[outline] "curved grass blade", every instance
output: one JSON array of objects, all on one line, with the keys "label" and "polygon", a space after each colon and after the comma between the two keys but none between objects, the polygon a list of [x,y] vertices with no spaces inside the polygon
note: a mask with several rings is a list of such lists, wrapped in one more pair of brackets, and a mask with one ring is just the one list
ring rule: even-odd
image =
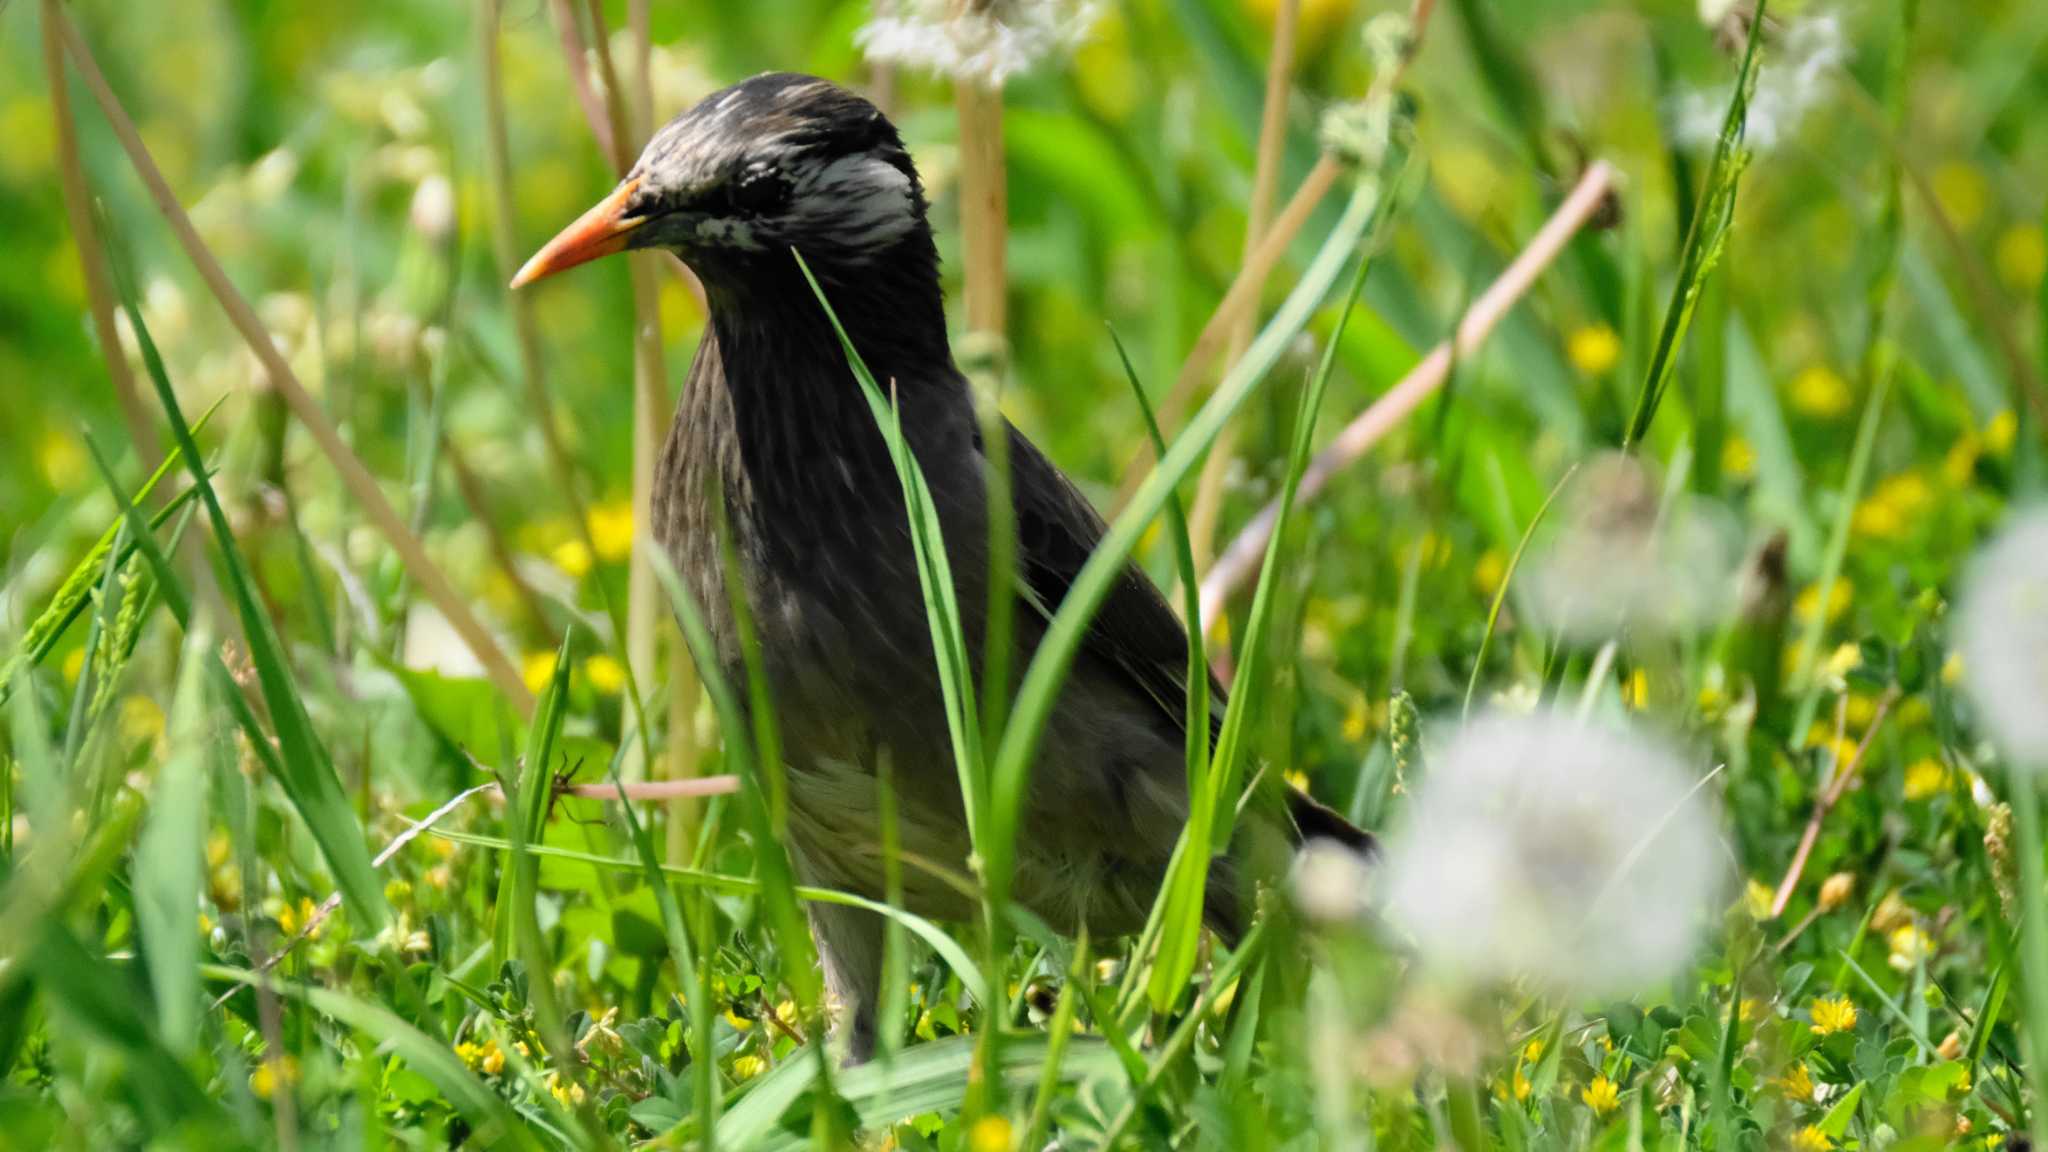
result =
[{"label": "curved grass blade", "polygon": [[1154,1011],[1167,1012],[1193,974],[1199,948],[1211,855],[1228,849],[1237,806],[1247,732],[1266,674],[1268,635],[1275,613],[1275,589],[1301,479],[1311,459],[1314,427],[1342,339],[1372,263],[1371,255],[1391,213],[1375,212],[1373,227],[1361,237],[1359,257],[1319,365],[1297,400],[1285,482],[1246,623],[1243,643],[1214,757],[1201,791],[1190,793],[1191,815],[1161,897],[1165,904],[1160,941],[1147,985]]},{"label": "curved grass blade", "polygon": [[192,428],[184,416],[162,360],[139,311],[131,275],[120,259],[110,259],[123,307],[165,414],[167,423],[207,515],[248,649],[278,740],[277,779],[312,834],[335,875],[337,886],[365,931],[375,933],[386,921],[386,905],[358,824],[336,774],[316,736],[280,642],[255,595],[247,567],[200,456]]},{"label": "curved grass blade", "polygon": [[159,1030],[171,1051],[190,1056],[198,1042],[202,989],[198,971],[200,942],[193,930],[193,913],[201,893],[210,758],[224,745],[210,718],[214,715],[206,672],[213,643],[209,629],[202,625],[187,632],[170,723],[170,754],[160,771],[135,857],[135,904],[156,1003]]},{"label": "curved grass blade", "polygon": [[[41,665],[83,608],[104,564],[108,551],[114,548],[120,521],[118,517],[102,534],[91,550],[76,564],[43,612],[32,622],[6,663],[0,666],[0,702],[4,702],[12,691],[16,669]],[[197,497],[197,488],[187,488],[169,499],[147,519],[151,528],[161,527],[185,505]],[[180,463],[179,451],[175,446],[149,477],[136,495],[137,502],[149,499],[162,479]],[[192,425],[195,434],[205,426],[224,400],[216,400]],[[124,547],[119,562],[125,564],[136,544],[131,538]]]},{"label": "curved grass blade", "polygon": [[1754,90],[1759,47],[1765,26],[1767,0],[1758,0],[1753,12],[1746,47],[1706,179],[1706,195],[1691,222],[1681,254],[1679,270],[1654,351],[1621,445],[1627,453],[1647,434],[1678,364],[1678,355],[1700,299],[1702,287],[1719,262],[1729,236],[1740,179],[1749,157],[1742,147],[1750,98]]}]

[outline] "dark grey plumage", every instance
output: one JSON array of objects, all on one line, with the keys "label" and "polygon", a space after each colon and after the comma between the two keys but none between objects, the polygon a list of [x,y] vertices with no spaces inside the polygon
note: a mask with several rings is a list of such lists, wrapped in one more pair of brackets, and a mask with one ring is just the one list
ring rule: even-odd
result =
[{"label": "dark grey plumage", "polygon": [[[967,384],[950,359],[937,259],[920,182],[895,130],[870,103],[821,79],[771,73],[714,94],[657,133],[619,193],[608,247],[672,247],[703,279],[712,313],[658,466],[653,529],[711,622],[720,661],[738,677],[742,658],[728,604],[713,494],[721,492],[781,727],[789,785],[791,850],[802,880],[879,897],[884,893],[874,771],[885,756],[897,780],[909,907],[936,918],[968,918],[973,902],[938,872],[966,873],[969,846],[898,479],[835,335],[789,250],[802,251],[869,369],[897,393],[908,440],[932,488],[971,648],[979,662],[988,594],[986,495],[990,467]],[[1159,592],[1136,566],[1128,566],[1089,633],[1041,744],[1016,855],[1015,898],[1058,928],[1087,924],[1098,937],[1137,930],[1153,900],[1187,812],[1183,750],[1185,632]],[[1016,668],[1020,671],[1105,526],[1062,473],[1014,428],[1007,430],[1018,538]],[[856,1059],[872,1044],[882,924],[868,913],[817,905],[812,923]],[[1364,835],[1291,789],[1291,816],[1261,811],[1256,821],[1364,845]],[[1236,926],[1235,885],[1226,861],[1214,868],[1210,920],[1226,933]],[[579,250],[537,273],[589,258]],[[1220,724],[1223,690],[1211,682]]]}]

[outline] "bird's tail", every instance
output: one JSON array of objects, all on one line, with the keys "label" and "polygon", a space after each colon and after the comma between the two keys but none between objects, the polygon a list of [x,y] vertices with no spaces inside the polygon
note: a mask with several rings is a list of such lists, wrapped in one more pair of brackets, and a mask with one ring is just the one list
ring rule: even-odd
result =
[{"label": "bird's tail", "polygon": [[[1264,866],[1277,876],[1284,869],[1293,849],[1314,839],[1328,839],[1369,859],[1379,854],[1375,837],[1297,788],[1284,786],[1288,819],[1283,843],[1277,821],[1257,821],[1254,828],[1263,828],[1266,834],[1254,838],[1260,843],[1237,842],[1239,848],[1264,861]],[[1205,894],[1204,922],[1227,946],[1234,947],[1246,926],[1242,869],[1248,861],[1222,854],[1212,859]],[[1240,832],[1255,830],[1241,826]]]},{"label": "bird's tail", "polygon": [[1377,855],[1377,841],[1370,833],[1354,825],[1344,817],[1297,788],[1287,787],[1286,791],[1288,812],[1295,831],[1297,844],[1318,838],[1329,839],[1369,857]]}]

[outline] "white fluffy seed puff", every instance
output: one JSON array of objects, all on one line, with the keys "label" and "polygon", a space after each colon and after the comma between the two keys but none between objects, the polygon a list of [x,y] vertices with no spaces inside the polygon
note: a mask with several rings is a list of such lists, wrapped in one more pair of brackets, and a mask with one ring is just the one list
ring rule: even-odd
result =
[{"label": "white fluffy seed puff", "polygon": [[1410,939],[1420,961],[1441,977],[1478,984],[1524,979],[1546,992],[1573,998],[1625,995],[1648,990],[1681,973],[1722,887],[1717,806],[1681,754],[1660,739],[1637,731],[1587,724],[1560,713],[1541,711],[1530,715],[1490,714],[1466,726],[1435,756],[1390,840],[1381,877],[1380,906],[1391,925]]},{"label": "white fluffy seed puff", "polygon": [[1962,657],[1964,682],[1981,730],[1999,747],[2015,770],[2036,773],[2048,768],[2048,506],[2021,513],[1972,562],[1964,581],[1954,626],[1954,645]]}]

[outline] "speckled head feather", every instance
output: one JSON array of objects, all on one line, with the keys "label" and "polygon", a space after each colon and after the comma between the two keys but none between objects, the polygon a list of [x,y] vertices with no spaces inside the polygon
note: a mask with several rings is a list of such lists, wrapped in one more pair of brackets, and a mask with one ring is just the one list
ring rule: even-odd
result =
[{"label": "speckled head feather", "polygon": [[926,205],[914,167],[894,127],[872,103],[828,81],[799,74],[769,72],[716,92],[660,129],[627,176],[626,218],[645,221],[632,235],[631,248],[663,247],[715,263],[745,262],[745,253],[782,254],[794,246],[810,260],[854,265],[874,260],[925,226]]}]

